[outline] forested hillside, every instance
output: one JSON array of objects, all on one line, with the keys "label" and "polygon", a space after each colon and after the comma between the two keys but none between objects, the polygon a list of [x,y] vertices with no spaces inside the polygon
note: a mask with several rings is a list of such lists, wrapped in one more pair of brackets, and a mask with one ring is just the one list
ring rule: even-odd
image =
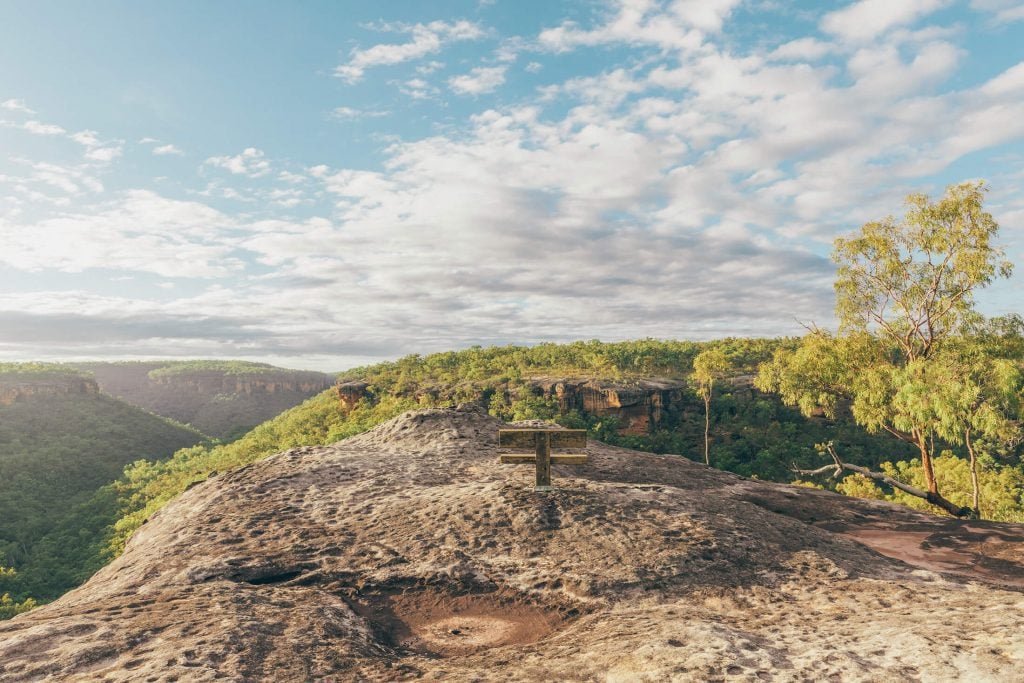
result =
[{"label": "forested hillside", "polygon": [[102,562],[98,543],[103,538],[92,531],[112,522],[113,497],[97,498],[96,491],[118,477],[126,464],[141,458],[166,458],[178,449],[200,442],[204,435],[100,393],[94,381],[86,374],[63,366],[42,364],[0,364],[0,567],[17,570],[0,572],[0,595],[9,594],[16,602],[26,598],[51,599],[85,579]]},{"label": "forested hillside", "polygon": [[[800,345],[795,339],[729,339],[705,343],[647,340],[617,343],[585,342],[480,348],[405,358],[341,373],[339,388],[326,391],[262,424],[236,441],[186,447],[162,461],[156,451],[135,450],[137,456],[116,482],[80,497],[72,525],[65,524],[39,544],[46,548],[18,579],[23,587],[35,586],[42,597],[52,597],[43,587],[75,585],[122,547],[127,539],[153,512],[193,483],[299,445],[327,444],[366,430],[408,409],[471,401],[486,406],[491,413],[508,420],[541,419],[586,429],[604,442],[704,461],[706,408],[710,465],[753,477],[784,482],[799,480],[793,468],[814,468],[828,462],[818,446],[829,441],[840,445],[847,461],[882,470],[903,481],[914,483],[922,476],[912,448],[881,433],[870,433],[852,421],[848,407],[840,406],[833,419],[821,414],[803,415],[797,407],[788,407],[775,395],[757,390],[753,375],[780,354],[792,353]],[[673,381],[672,405],[662,406],[664,418],[645,433],[623,433],[613,407],[600,413],[576,409],[564,410],[552,387],[569,384],[569,378],[587,379],[620,393],[654,378]],[[979,473],[984,491],[983,517],[1006,520],[1024,520],[1024,482],[1019,444],[996,459],[986,458]],[[970,477],[962,450],[950,445],[934,463],[947,496],[960,500],[970,495]],[[884,498],[924,508],[928,504],[854,475],[806,483],[864,497]],[[707,386],[694,373],[694,359],[714,354],[723,365]],[[1006,348],[1015,353],[1021,345],[1009,342],[1017,330],[1008,330]],[[710,387],[708,404],[701,399],[701,386]],[[78,548],[73,554],[55,550],[69,547]]]},{"label": "forested hillside", "polygon": [[134,405],[194,427],[205,434],[225,440],[237,438],[262,422],[275,416],[332,385],[335,378],[325,373],[279,368],[268,364],[242,361],[195,361],[94,362],[74,364],[78,368],[91,372],[103,391]]}]

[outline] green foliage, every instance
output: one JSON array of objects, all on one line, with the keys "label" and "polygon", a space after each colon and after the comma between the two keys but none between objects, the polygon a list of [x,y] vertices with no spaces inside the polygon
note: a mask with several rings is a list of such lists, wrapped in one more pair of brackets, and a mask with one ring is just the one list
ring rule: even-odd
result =
[{"label": "green foliage", "polygon": [[732,361],[722,348],[711,347],[703,350],[693,359],[693,371],[692,378],[697,384],[697,394],[705,403],[705,432],[704,455],[705,463],[710,465],[710,402],[713,395],[714,383],[718,380],[726,376],[732,366]]},{"label": "green foliage", "polygon": [[824,486],[812,481],[809,481],[798,479],[791,482],[791,484],[797,486],[803,486],[801,487],[823,490]]},{"label": "green foliage", "polygon": [[28,598],[20,602],[15,601],[8,593],[3,593],[0,597],[0,620],[6,620],[35,608],[38,604],[34,599]]},{"label": "green foliage", "polygon": [[945,196],[933,203],[922,193],[907,196],[908,210],[903,221],[898,223],[891,218],[865,224],[856,236],[835,241],[834,259],[839,266],[836,281],[836,312],[844,332],[875,331],[900,347],[907,361],[929,355],[935,344],[959,331],[974,318],[973,293],[999,276],[1008,277],[1012,269],[1002,250],[992,244],[999,226],[982,207],[986,186],[980,182],[948,186]]},{"label": "green foliage", "polygon": [[128,538],[149,516],[193,483],[205,480],[214,473],[228,471],[290,448],[306,445],[328,444],[364,431],[407,410],[420,407],[412,398],[386,396],[374,405],[362,401],[348,413],[340,411],[335,391],[326,391],[260,425],[241,438],[230,443],[197,446],[180,450],[167,460],[159,461],[139,460],[126,468],[123,477],[114,484],[121,510],[108,546],[110,554],[119,554]]},{"label": "green foliage", "polygon": [[925,487],[934,503],[953,513],[954,507],[940,495],[934,468],[934,442],[940,438],[951,444],[968,443],[971,429],[986,437],[1012,443],[1015,438],[1016,398],[1020,394],[1019,356],[1004,363],[991,354],[983,338],[969,336],[973,328],[985,328],[973,307],[973,292],[1013,269],[992,241],[999,226],[981,207],[985,188],[981,182],[948,187],[944,197],[933,203],[921,194],[907,197],[909,209],[901,224],[891,218],[865,224],[853,238],[836,240],[834,258],[839,266],[836,281],[836,313],[841,323],[838,337],[816,329],[804,339],[796,350],[780,349],[759,373],[758,387],[779,393],[787,404],[797,406],[808,415],[819,409],[832,418],[843,401],[850,405],[854,419],[871,432],[883,431],[918,448]]},{"label": "green foliage", "polygon": [[204,373],[209,373],[236,376],[292,376],[303,371],[288,370],[265,363],[231,360],[191,360],[189,361],[174,361],[163,363],[159,367],[149,371],[149,377],[155,379]]},{"label": "green foliage", "polygon": [[11,586],[17,577],[17,573],[14,569],[0,566],[0,620],[4,620],[12,618],[17,615],[28,611],[39,605],[33,598],[26,598],[19,602],[12,598],[9,591]]},{"label": "green foliage", "polygon": [[732,361],[722,347],[711,347],[701,351],[694,359],[692,364],[693,368],[692,377],[698,386],[697,394],[705,401],[711,397],[715,381],[727,376],[732,368]]},{"label": "green foliage", "polygon": [[18,363],[0,362],[0,383],[7,382],[30,382],[36,380],[58,380],[87,378],[90,374],[62,364],[36,362]]},{"label": "green foliage", "polygon": [[159,361],[108,363],[98,362],[80,363],[76,366],[91,371],[103,391],[137,406],[191,425],[208,435],[227,440],[238,438],[260,423],[277,415],[333,384],[333,377],[324,373],[280,368],[263,363],[194,360],[190,361]]},{"label": "green foliage", "polygon": [[881,500],[885,499],[885,495],[883,491],[873,480],[859,473],[855,473],[845,477],[843,480],[836,485],[836,491],[848,496],[868,499]]},{"label": "green foliage", "polygon": [[104,530],[118,518],[113,497],[101,494],[101,487],[117,478],[126,464],[142,456],[167,457],[178,448],[195,443],[204,438],[199,433],[98,393],[27,395],[7,406],[0,406],[0,564],[17,567],[18,573],[5,590],[20,604],[28,595],[40,600],[50,600],[79,583],[103,562],[93,559],[103,544]]},{"label": "green foliage", "polygon": [[[981,516],[985,519],[1007,522],[1024,522],[1024,471],[1019,467],[1001,466],[991,462],[979,470],[979,476],[981,488],[980,505]],[[968,461],[947,450],[934,459],[935,476],[945,496],[958,505],[969,507],[971,503],[972,487]],[[918,459],[893,463],[882,463],[881,470],[886,474],[908,484],[923,488],[926,477]],[[883,496],[888,500],[916,509],[932,511],[931,507],[926,501],[897,490]]]},{"label": "green foliage", "polygon": [[793,344],[795,340],[728,338],[710,342],[696,342],[649,339],[609,343],[592,340],[563,344],[545,343],[533,346],[478,347],[423,356],[415,354],[391,362],[348,370],[340,374],[341,381],[358,380],[367,381],[377,393],[409,393],[434,387],[449,387],[465,383],[473,383],[483,386],[518,382],[521,378],[548,375],[613,379],[645,378],[655,376],[683,379],[689,375],[694,358],[704,349],[719,348],[731,359],[738,372],[752,372],[779,347]]},{"label": "green foliage", "polygon": [[513,401],[511,409],[511,417],[512,421],[534,420],[554,421],[559,414],[559,405],[557,399],[553,398],[546,399],[539,396],[532,396],[524,399]]}]

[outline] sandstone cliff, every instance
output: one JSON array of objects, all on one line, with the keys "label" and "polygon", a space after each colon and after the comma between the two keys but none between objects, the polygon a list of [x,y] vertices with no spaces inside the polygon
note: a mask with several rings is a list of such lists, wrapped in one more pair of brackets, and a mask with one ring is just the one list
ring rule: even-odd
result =
[{"label": "sandstone cliff", "polygon": [[[615,417],[618,421],[618,432],[623,435],[651,433],[660,427],[667,418],[679,416],[694,400],[685,381],[655,378],[624,381],[601,380],[586,378],[533,377],[525,379],[514,387],[507,384],[433,387],[417,389],[414,393],[420,399],[435,403],[468,398],[485,407],[495,392],[500,392],[508,402],[528,396],[539,396],[557,401],[560,411],[564,413],[576,410],[581,414],[602,417]],[[341,408],[348,411],[360,400],[367,399],[373,401],[375,397],[369,384],[361,381],[346,381],[336,385]]]},{"label": "sandstone cliff", "polygon": [[34,397],[50,397],[97,394],[99,390],[98,385],[94,379],[79,377],[68,377],[62,378],[19,381],[11,381],[0,378],[0,406],[11,406],[14,402]]},{"label": "sandstone cliff", "polygon": [[1024,550],[1024,526],[934,518],[886,503],[846,498],[826,492],[742,479],[681,458],[642,453],[591,443],[587,465],[554,467],[555,492],[534,493],[530,466],[500,465],[494,438],[500,423],[475,406],[410,413],[333,446],[297,448],[196,485],[151,518],[133,538],[123,556],[58,601],[0,625],[0,680],[164,681],[453,680],[457,681],[666,680],[886,681],[923,680],[1017,681],[1024,666]]}]

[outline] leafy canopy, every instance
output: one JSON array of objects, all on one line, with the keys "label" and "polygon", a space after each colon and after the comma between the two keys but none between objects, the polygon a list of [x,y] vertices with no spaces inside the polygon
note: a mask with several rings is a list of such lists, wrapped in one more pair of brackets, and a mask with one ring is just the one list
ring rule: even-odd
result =
[{"label": "leafy canopy", "polygon": [[1008,277],[1013,265],[1004,258],[1004,251],[991,244],[999,225],[982,206],[986,188],[983,182],[969,182],[947,188],[945,196],[934,203],[924,194],[912,194],[907,197],[908,210],[903,221],[897,222],[891,217],[864,225],[856,237],[836,239],[833,257],[839,266],[835,283],[837,316],[841,322],[840,332],[856,332],[874,329],[898,345],[908,359],[929,355],[937,344],[975,318],[973,292],[999,276]]}]

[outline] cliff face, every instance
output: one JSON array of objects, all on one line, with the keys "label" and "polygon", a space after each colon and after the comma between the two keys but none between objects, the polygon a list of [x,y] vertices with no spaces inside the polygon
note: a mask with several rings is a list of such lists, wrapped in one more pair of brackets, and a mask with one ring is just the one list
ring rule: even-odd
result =
[{"label": "cliff face", "polygon": [[[623,435],[637,435],[651,433],[658,429],[667,418],[679,416],[692,401],[685,382],[665,379],[648,379],[623,382],[603,381],[584,378],[579,379],[538,377],[523,380],[522,386],[476,387],[468,390],[464,387],[420,390],[417,394],[418,398],[444,402],[466,397],[485,407],[493,391],[502,392],[508,402],[529,395],[557,400],[561,413],[576,410],[581,414],[602,417],[615,417],[618,421],[618,432]],[[338,383],[337,390],[342,410],[349,410],[361,399],[375,399],[367,383],[359,381]]]},{"label": "cliff face", "polygon": [[351,410],[360,400],[367,399],[372,399],[368,383],[359,381],[351,381],[337,384],[337,390],[340,406],[342,410],[347,411]]},{"label": "cliff face", "polygon": [[62,378],[57,380],[9,381],[0,380],[0,406],[9,406],[16,402],[30,398],[99,394],[99,387],[96,381],[90,378]]},{"label": "cliff face", "polygon": [[270,379],[259,377],[225,375],[221,373],[196,373],[188,375],[150,378],[149,382],[154,386],[204,395],[230,394],[250,396],[270,395],[286,393],[299,393],[311,395],[330,388],[333,384],[333,378],[327,375],[318,373],[298,373],[293,377],[281,377]]},{"label": "cliff face", "polygon": [[547,398],[557,399],[560,411],[565,412],[576,410],[583,414],[604,417],[615,417],[619,422],[619,434],[648,434],[656,430],[668,415],[678,415],[684,402],[685,383],[667,380],[640,380],[626,384],[602,381],[535,378],[528,381],[535,393]]},{"label": "cliff face", "polygon": [[893,505],[809,489],[749,480],[674,456],[659,456],[590,442],[587,464],[553,466],[554,491],[535,493],[532,467],[500,464],[495,436],[502,424],[475,406],[413,412],[334,445],[292,449],[194,486],[153,516],[131,539],[124,554],[71,594],[0,625],[0,679],[13,682],[45,680],[434,681],[798,681],[1019,681],[1024,662],[1020,609],[1024,608],[1024,526],[933,517]]},{"label": "cliff face", "polygon": [[208,435],[221,438],[235,436],[333,386],[335,377],[324,373],[278,369],[266,373],[234,374],[217,371],[162,372],[168,364],[152,363],[111,364],[93,363],[81,365],[94,373],[101,389],[128,402],[153,412],[193,426]]}]

